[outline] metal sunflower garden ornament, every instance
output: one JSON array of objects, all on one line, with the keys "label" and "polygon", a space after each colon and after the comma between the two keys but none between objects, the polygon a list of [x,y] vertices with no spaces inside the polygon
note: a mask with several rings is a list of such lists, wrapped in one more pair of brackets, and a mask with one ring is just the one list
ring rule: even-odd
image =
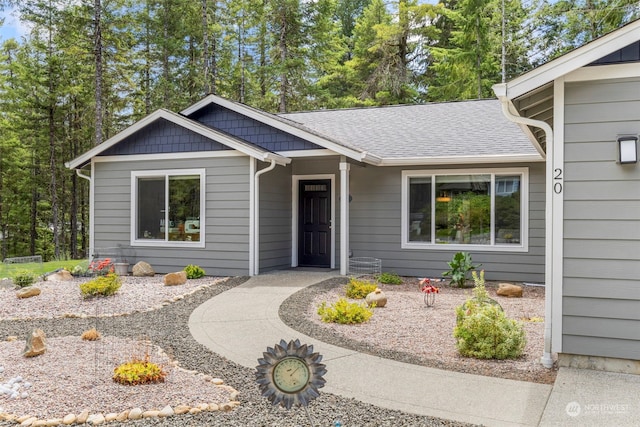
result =
[{"label": "metal sunflower garden ornament", "polygon": [[263,358],[258,359],[259,364],[257,368],[256,379],[263,397],[267,398],[274,405],[280,404],[288,410],[294,405],[302,406],[307,410],[308,403],[319,396],[318,389],[323,387],[325,383],[323,376],[327,372],[324,364],[319,363],[322,359],[321,355],[313,352],[313,345],[301,345],[300,341],[296,339],[288,343],[282,340],[272,348],[268,347],[266,352],[263,352]]}]

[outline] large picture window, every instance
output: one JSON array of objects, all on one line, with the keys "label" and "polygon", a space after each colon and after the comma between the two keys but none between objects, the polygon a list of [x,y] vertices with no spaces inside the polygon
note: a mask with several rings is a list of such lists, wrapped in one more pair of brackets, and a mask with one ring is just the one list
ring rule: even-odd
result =
[{"label": "large picture window", "polygon": [[403,171],[403,242],[403,248],[426,248],[431,246],[446,245],[452,249],[471,249],[522,250],[526,249],[527,196],[526,192],[527,168],[497,170],[473,170]]},{"label": "large picture window", "polygon": [[190,245],[201,246],[204,241],[204,170],[173,170],[171,171],[148,171],[132,172],[132,244],[161,244]]}]

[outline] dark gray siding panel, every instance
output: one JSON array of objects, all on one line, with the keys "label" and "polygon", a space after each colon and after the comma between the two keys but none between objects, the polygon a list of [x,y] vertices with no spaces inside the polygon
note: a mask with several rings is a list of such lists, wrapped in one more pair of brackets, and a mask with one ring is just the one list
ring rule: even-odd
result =
[{"label": "dark gray siding panel", "polygon": [[566,84],[565,101],[564,271],[563,284],[563,353],[636,359],[640,353],[640,317],[638,309],[640,298],[640,170],[636,165],[620,165],[616,163],[617,152],[616,139],[619,134],[638,134],[640,130],[640,78]]},{"label": "dark gray siding panel", "polygon": [[130,247],[130,205],[131,171],[206,168],[206,248],[134,247],[127,251],[133,254],[132,262],[143,260],[149,262],[157,272],[162,273],[181,270],[188,264],[198,264],[210,275],[248,275],[249,225],[249,157],[226,157],[192,160],[151,161],[137,162],[107,162],[95,164],[95,185],[94,214],[95,248]]},{"label": "dark gray siding panel", "polygon": [[291,166],[284,167],[278,166],[273,170],[260,176],[260,272],[291,267],[291,245],[292,241],[291,228]]},{"label": "dark gray siding panel", "polygon": [[616,63],[635,62],[640,61],[640,40],[625,47],[602,58],[593,62],[591,65],[616,64]]},{"label": "dark gray siding panel", "polygon": [[228,150],[229,148],[194,132],[177,125],[164,119],[159,119],[103,152],[100,156],[145,154],[175,153],[182,152],[211,151]]},{"label": "dark gray siding panel", "polygon": [[302,150],[317,149],[324,148],[264,124],[218,105],[211,104],[199,110],[191,115],[190,118],[213,128],[223,131],[271,151],[279,151]]},{"label": "dark gray siding panel", "polygon": [[[392,168],[358,167],[354,166],[351,170],[351,194],[353,199],[350,205],[351,218],[350,243],[353,256],[381,258],[383,271],[394,271],[402,275],[422,277],[441,277],[455,252],[444,247],[440,250],[401,249],[401,190],[402,170],[407,168]],[[529,169],[529,249],[527,253],[471,251],[474,262],[483,264],[488,280],[499,280],[544,282],[544,198],[544,163],[528,165]],[[459,169],[460,165],[452,165],[451,169]]]}]

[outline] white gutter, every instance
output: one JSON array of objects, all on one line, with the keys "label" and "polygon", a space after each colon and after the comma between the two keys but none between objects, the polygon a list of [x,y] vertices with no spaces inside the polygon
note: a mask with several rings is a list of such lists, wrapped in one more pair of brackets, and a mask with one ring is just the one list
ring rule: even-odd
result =
[{"label": "white gutter", "polygon": [[260,229],[259,225],[260,215],[259,201],[260,203],[259,188],[259,179],[261,175],[271,171],[276,167],[277,163],[276,159],[271,159],[271,164],[267,167],[255,173],[254,178],[254,204],[253,202],[254,216],[253,239],[253,247],[249,249],[253,252],[253,275],[259,275],[259,239]]},{"label": "white gutter", "polygon": [[[553,225],[552,218],[553,194],[552,185],[547,185],[546,195],[545,224],[545,313],[544,340],[544,350],[540,361],[545,368],[553,368],[553,361],[551,349],[552,335],[551,318],[552,320],[552,287],[553,267],[552,263],[553,257]],[[507,87],[505,83],[493,85],[493,89],[501,103],[503,115],[509,120],[515,123],[522,124],[539,128],[543,130],[545,134],[545,144],[547,151],[546,173],[547,177],[553,176],[553,131],[550,125],[546,122],[519,116],[511,112],[511,108],[512,104],[507,96]]]}]

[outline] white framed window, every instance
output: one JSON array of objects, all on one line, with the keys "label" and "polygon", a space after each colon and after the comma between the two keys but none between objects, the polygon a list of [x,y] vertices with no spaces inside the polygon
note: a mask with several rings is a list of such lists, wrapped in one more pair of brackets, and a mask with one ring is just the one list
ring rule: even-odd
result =
[{"label": "white framed window", "polygon": [[204,247],[205,189],[205,169],[180,169],[176,170],[131,171],[131,244],[139,246],[175,246]]},{"label": "white framed window", "polygon": [[402,248],[411,249],[439,249],[485,251],[528,251],[528,168],[505,168],[500,169],[428,170],[406,170],[402,172]]}]

